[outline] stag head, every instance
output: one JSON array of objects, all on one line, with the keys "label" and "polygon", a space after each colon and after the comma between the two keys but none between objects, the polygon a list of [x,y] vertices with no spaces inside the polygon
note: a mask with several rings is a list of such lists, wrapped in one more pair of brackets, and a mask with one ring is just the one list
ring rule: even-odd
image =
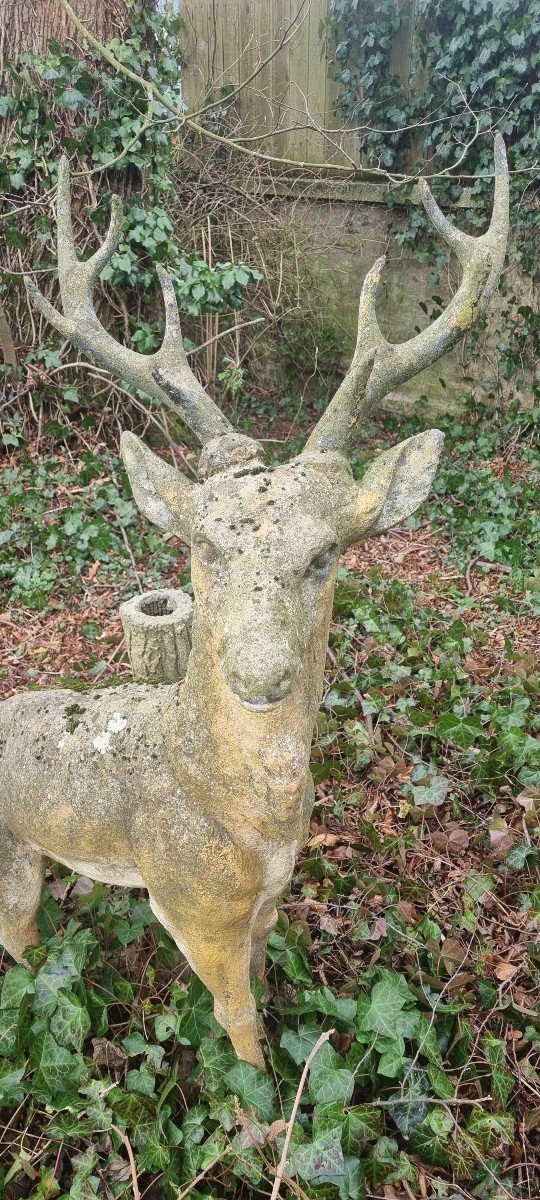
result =
[{"label": "stag head", "polygon": [[58,262],[63,315],[54,309],[29,279],[27,289],[39,309],[60,332],[99,364],[173,409],[203,445],[197,484],[155,455],[132,433],[123,433],[121,448],[137,505],[150,520],[190,544],[197,616],[211,641],[226,684],[239,701],[251,711],[271,710],[293,691],[305,658],[317,632],[328,624],[339,553],[366,535],[379,533],[410,515],[427,496],[441,451],[444,434],[431,429],[379,455],[359,485],[354,482],[348,460],[360,420],[376,402],[447,352],[486,309],[503,266],[508,232],[508,176],[503,141],[495,138],[495,195],[492,219],[486,234],[474,238],[451,227],[422,180],[422,199],[433,224],[459,258],[463,279],[451,302],[435,322],[407,342],[391,345],[380,332],[375,307],[384,259],[379,259],[365,279],[360,300],[357,345],[349,371],[300,455],[284,465],[269,469],[260,443],[236,433],[191,371],[185,355],[173,285],[164,271],[158,267],[166,311],[166,333],[159,352],[145,357],[117,343],[101,324],[92,305],[95,281],[117,247],[121,225],[120,204],[115,200],[109,230],[102,246],[85,263],[77,260],[71,223],[69,173],[66,159],[60,165],[58,191]]}]

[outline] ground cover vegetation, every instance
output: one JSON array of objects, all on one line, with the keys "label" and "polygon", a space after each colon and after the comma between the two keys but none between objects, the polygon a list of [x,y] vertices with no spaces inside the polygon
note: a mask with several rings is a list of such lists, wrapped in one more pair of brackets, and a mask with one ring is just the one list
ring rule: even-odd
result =
[{"label": "ground cover vegetation", "polygon": [[[532,308],[509,296],[498,345],[499,365],[461,414],[441,422],[448,441],[431,499],[405,526],[345,554],[340,568],[325,690],[313,755],[316,801],[310,834],[268,951],[268,997],[258,994],[270,1073],[239,1063],[212,1016],[210,994],[182,968],[181,957],[140,894],[93,884],[58,866],[51,869],[40,921],[44,943],[28,969],[0,959],[0,1197],[87,1200],[93,1196],[161,1200],[294,1196],[301,1200],[532,1200],[540,1191],[537,1140],[540,1123],[539,890],[540,726],[539,707],[540,579],[538,557],[539,398],[527,372],[538,327]],[[54,179],[59,148],[98,174],[81,179],[77,212],[84,243],[97,216],[97,189],[124,191],[128,216],[124,241],[102,290],[111,324],[144,353],[156,347],[160,312],[152,307],[155,259],[171,267],[191,343],[202,342],[235,319],[273,313],[284,266],[228,216],[212,224],[214,206],[241,192],[229,155],[201,161],[200,145],[178,143],[165,111],[149,112],[139,91],[90,55],[52,46],[50,56],[28,62],[4,107],[12,125],[2,185],[9,194],[3,287],[19,368],[4,367],[0,504],[0,689],[5,696],[25,687],[111,685],[130,677],[117,612],[122,598],[160,582],[190,587],[185,548],[155,532],[138,516],[117,451],[118,429],[130,422],[172,460],[194,471],[196,459],[181,430],[135,392],[69,365],[69,352],[44,328],[31,346],[28,309],[7,304],[22,259],[53,276],[52,218],[47,208],[24,210]],[[261,436],[274,459],[300,448],[306,425],[321,410],[342,349],[335,331],[291,322],[287,303],[277,312],[291,381],[285,398],[258,383],[236,333],[202,351],[197,360],[241,428]],[[157,18],[135,3],[131,38],[115,54],[177,93],[176,18]],[[358,477],[377,451],[426,426],[421,408],[412,423],[385,417],[370,425],[353,464]],[[492,11],[460,1],[464,39]],[[190,219],[201,208],[196,240],[189,243],[183,201]],[[526,260],[533,208],[517,241]],[[304,383],[317,345],[323,348],[309,391]],[[208,119],[227,124],[227,104]],[[416,233],[418,253],[432,252]]]},{"label": "ground cover vegetation", "polygon": [[[133,1195],[132,1148],[141,1195],[176,1197],[201,1174],[194,1196],[269,1194],[304,1062],[323,1030],[335,1030],[314,1059],[293,1132],[282,1189],[313,1197],[416,1196],[494,1199],[534,1195],[534,1142],[538,1119],[538,810],[540,775],[538,640],[540,629],[537,516],[526,500],[538,479],[538,410],[483,420],[447,422],[450,444],[428,509],[400,530],[346,555],[340,571],[325,693],[313,758],[317,797],[310,837],[269,949],[269,1000],[260,997],[270,1069],[268,1078],[238,1062],[212,1017],[210,997],[197,981],[183,978],[180,957],[142,896],[81,881],[62,868],[52,870],[40,922],[46,946],[33,957],[35,972],[3,962],[0,1007],[1,1158],[6,1196]],[[98,445],[80,460],[52,441],[36,472],[33,444],[10,448],[2,525],[13,537],[2,548],[5,695],[22,686],[109,684],[128,677],[117,613],[119,598],[159,579],[187,583],[180,547],[154,536],[136,515],[118,457]],[[397,438],[394,421],[373,427],[362,460]]]}]

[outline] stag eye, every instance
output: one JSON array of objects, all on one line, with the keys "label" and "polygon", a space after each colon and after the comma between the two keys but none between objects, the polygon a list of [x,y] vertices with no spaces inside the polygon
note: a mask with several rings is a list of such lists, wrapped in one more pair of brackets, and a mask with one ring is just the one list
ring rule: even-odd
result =
[{"label": "stag eye", "polygon": [[218,549],[211,543],[207,541],[200,541],[193,546],[196,554],[203,566],[211,567],[221,563],[221,555]]},{"label": "stag eye", "polygon": [[315,556],[311,561],[305,573],[307,578],[321,580],[326,576],[333,565],[337,554],[338,548],[336,543],[333,543]]}]

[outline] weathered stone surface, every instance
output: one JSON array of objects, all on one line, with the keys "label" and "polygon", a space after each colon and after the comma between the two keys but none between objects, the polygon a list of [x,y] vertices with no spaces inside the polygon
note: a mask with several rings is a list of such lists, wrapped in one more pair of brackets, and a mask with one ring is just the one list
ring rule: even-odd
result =
[{"label": "weathered stone surface", "polygon": [[184,678],[191,649],[191,638],[190,634],[193,612],[193,601],[183,590],[163,589],[136,596],[121,605],[120,614],[126,641],[126,645],[135,681],[151,683],[168,683],[179,682]]}]

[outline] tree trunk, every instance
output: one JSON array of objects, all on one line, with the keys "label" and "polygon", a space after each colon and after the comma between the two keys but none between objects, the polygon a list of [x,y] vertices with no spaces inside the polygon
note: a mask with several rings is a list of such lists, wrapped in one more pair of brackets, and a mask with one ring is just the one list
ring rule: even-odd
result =
[{"label": "tree trunk", "polygon": [[[15,61],[21,52],[40,53],[46,51],[49,40],[54,37],[61,45],[73,38],[80,46],[81,36],[70,21],[59,0],[0,0],[0,86],[5,87],[5,71],[7,63]],[[78,17],[100,41],[105,42],[114,37],[122,38],[127,28],[129,11],[124,0],[72,0],[72,6]]]}]

